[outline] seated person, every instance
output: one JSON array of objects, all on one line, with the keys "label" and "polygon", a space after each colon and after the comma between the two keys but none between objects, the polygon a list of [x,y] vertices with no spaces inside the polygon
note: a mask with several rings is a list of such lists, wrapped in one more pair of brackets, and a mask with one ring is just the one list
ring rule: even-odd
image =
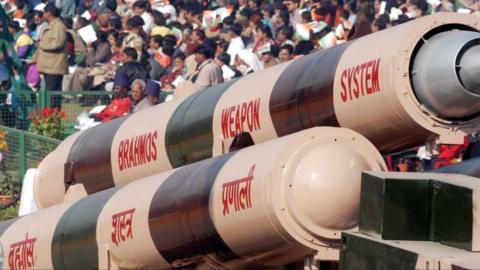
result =
[{"label": "seated person", "polygon": [[226,53],[221,55],[216,59],[215,58],[215,63],[222,69],[222,73],[224,80],[225,81],[229,81],[233,79],[233,78],[237,78],[242,76],[242,73],[235,68],[231,66],[229,66],[230,61],[231,63],[231,58],[229,54]]},{"label": "seated person", "polygon": [[87,44],[87,49],[85,63],[86,67],[77,67],[71,76],[71,79],[68,84],[66,90],[82,91],[86,91],[98,85],[94,85],[94,76],[91,75],[92,70],[98,69],[97,64],[103,64],[107,62],[111,57],[112,52],[109,44],[107,41],[107,35],[105,32],[97,31],[97,36],[98,38],[95,44]]},{"label": "seated person", "polygon": [[114,83],[114,90],[115,96],[111,103],[101,112],[97,114],[91,116],[97,121],[107,122],[108,121],[122,116],[128,113],[129,109],[132,105],[130,98],[126,95],[128,90],[128,75],[122,72],[117,72],[115,76]]},{"label": "seated person", "polygon": [[[161,77],[160,80],[162,84],[162,90],[171,90],[175,88],[174,82],[176,81],[178,77],[185,77],[186,70],[185,69],[185,61],[186,57],[184,53],[180,53],[175,56],[174,61],[173,67],[170,73],[166,75]],[[178,80],[181,81],[183,80]]]},{"label": "seated person", "polygon": [[279,58],[279,62],[281,63],[289,61],[293,59],[293,54],[294,50],[293,46],[287,44],[280,47]]},{"label": "seated person", "polygon": [[131,85],[131,91],[132,101],[131,106],[129,112],[131,113],[135,113],[139,111],[150,107],[153,106],[150,101],[149,98],[146,98],[145,91],[145,87],[146,85],[144,81],[140,79],[135,79]]},{"label": "seated person", "polygon": [[144,66],[136,60],[138,56],[137,51],[133,48],[128,47],[123,49],[123,65],[118,68],[116,72],[124,72],[128,77],[130,84],[133,84],[133,81],[137,79],[144,81],[148,78],[149,74]]},{"label": "seated person", "polygon": [[157,83],[151,80],[147,80],[146,86],[145,86],[147,94],[147,98],[148,98],[152,106],[164,101],[165,97],[160,98],[159,96],[160,94],[160,85]]}]

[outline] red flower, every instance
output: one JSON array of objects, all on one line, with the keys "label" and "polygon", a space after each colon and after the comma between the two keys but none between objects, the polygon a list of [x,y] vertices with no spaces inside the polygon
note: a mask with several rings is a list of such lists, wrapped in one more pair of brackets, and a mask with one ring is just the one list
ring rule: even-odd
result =
[{"label": "red flower", "polygon": [[29,131],[40,135],[58,139],[63,139],[65,130],[65,126],[64,119],[66,119],[66,112],[61,111],[57,108],[43,108],[39,114],[37,108],[31,113],[29,115],[30,123],[29,127]]},{"label": "red flower", "polygon": [[42,112],[43,117],[47,117],[51,115],[53,113],[53,109],[51,108],[44,108],[43,107]]}]

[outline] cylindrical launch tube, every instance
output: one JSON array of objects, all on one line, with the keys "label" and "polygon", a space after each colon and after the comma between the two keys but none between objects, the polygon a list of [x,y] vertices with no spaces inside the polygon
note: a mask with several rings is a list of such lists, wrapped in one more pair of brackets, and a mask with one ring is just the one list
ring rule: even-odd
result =
[{"label": "cylindrical launch tube", "polygon": [[89,194],[160,172],[228,152],[233,141],[240,134],[245,134],[256,144],[315,126],[338,126],[350,128],[365,136],[384,154],[422,144],[429,138],[436,137],[443,143],[463,143],[463,136],[480,128],[478,84],[476,74],[480,62],[467,60],[468,56],[477,55],[480,23],[480,17],[462,14],[442,13],[428,16],[333,47],[250,75],[237,80],[214,86],[195,93],[184,99],[163,104],[130,116],[106,123],[71,137],[41,163],[35,183],[35,196],[39,207],[46,207],[62,201],[65,192],[75,185]]},{"label": "cylindrical launch tube", "polygon": [[161,269],[180,266],[203,267],[219,269],[257,269],[264,266],[279,266],[300,260],[316,252],[324,259],[337,259],[341,231],[355,229],[358,222],[361,171],[386,170],[383,158],[371,143],[359,134],[347,129],[322,127],[310,129],[254,146],[141,179],[122,187],[112,188],[86,197],[75,202],[64,203],[0,224],[0,242],[3,249],[3,268],[14,268],[20,265],[37,269],[150,268]]},{"label": "cylindrical launch tube", "polygon": [[449,173],[462,174],[474,177],[480,178],[480,157],[478,157],[471,159],[467,160],[447,166],[432,170],[432,172],[439,173]]}]

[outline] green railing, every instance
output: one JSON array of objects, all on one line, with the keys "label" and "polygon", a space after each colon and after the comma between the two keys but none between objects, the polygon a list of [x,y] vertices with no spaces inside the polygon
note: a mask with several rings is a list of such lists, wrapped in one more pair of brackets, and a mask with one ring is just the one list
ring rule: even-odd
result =
[{"label": "green railing", "polygon": [[10,102],[8,102],[7,93],[0,93],[0,125],[23,130],[28,130],[28,114],[35,109],[41,110],[44,108],[50,108],[55,99],[59,100],[61,104],[61,110],[65,112],[66,116],[65,124],[67,128],[65,137],[73,133],[77,117],[84,111],[88,112],[94,107],[98,105],[108,105],[113,97],[113,92],[101,91],[40,91],[36,92],[26,91],[19,91],[18,95],[23,102],[19,102],[17,108],[13,109]]},{"label": "green railing", "polygon": [[61,141],[41,136],[17,129],[0,126],[0,152],[1,156],[0,161],[0,221],[18,216],[18,209],[23,177],[28,168],[36,168],[43,158],[56,148]]},{"label": "green railing", "polygon": [[[0,93],[0,152],[1,156],[0,163],[0,196],[17,189],[19,186],[25,173],[28,168],[36,168],[41,160],[49,153],[56,148],[61,141],[28,132],[28,114],[37,109],[41,111],[44,108],[50,108],[54,98],[60,99],[61,103],[61,110],[66,113],[66,128],[65,137],[75,132],[74,126],[78,115],[85,111],[89,111],[95,106],[109,103],[114,93],[105,91],[41,91],[37,92],[25,91],[18,91],[18,96],[20,101],[15,109],[12,107],[8,94],[4,92]],[[2,148],[3,141],[6,148]]]},{"label": "green railing", "polygon": [[56,97],[59,99],[62,105],[62,109],[66,114],[67,134],[71,134],[78,115],[85,111],[90,111],[94,107],[98,105],[108,105],[113,97],[113,93],[106,91],[40,91],[38,95],[39,99],[37,106],[38,109],[49,108]]},{"label": "green railing", "polygon": [[[65,137],[75,132],[74,126],[78,115],[85,111],[89,111],[94,107],[98,105],[105,105],[110,103],[113,93],[104,91],[72,91],[68,92],[54,91],[41,91],[37,92],[25,91],[17,91],[16,101],[13,101],[6,92],[0,92],[0,219],[3,219],[5,215],[9,217],[14,216],[18,206],[17,201],[20,197],[21,184],[26,171],[30,168],[37,168],[39,163],[52,151],[61,143],[61,140],[54,139],[34,134],[28,131],[29,121],[27,115],[37,109],[40,111],[44,108],[51,108],[53,99],[58,98],[61,103],[61,111],[65,111],[66,117],[65,123],[66,125]],[[12,107],[12,101],[17,105]],[[9,210],[4,210],[7,206]]]},{"label": "green railing", "polygon": [[[0,195],[13,195],[11,194],[5,194],[10,190],[17,190],[21,184],[23,176],[28,168],[36,168],[40,162],[46,156],[59,145],[62,141],[41,136],[28,132],[3,126],[0,126],[0,149],[1,157],[0,166]],[[5,182],[11,182],[9,184]]]}]

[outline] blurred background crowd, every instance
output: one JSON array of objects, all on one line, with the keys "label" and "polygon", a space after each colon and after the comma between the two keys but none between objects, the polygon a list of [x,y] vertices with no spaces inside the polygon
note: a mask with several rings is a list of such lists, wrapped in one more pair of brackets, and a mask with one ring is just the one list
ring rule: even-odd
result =
[{"label": "blurred background crowd", "polygon": [[[218,0],[214,1],[182,0],[55,0],[8,0],[0,2],[9,16],[5,26],[14,38],[13,43],[17,56],[25,63],[22,70],[31,88],[36,90],[42,88],[50,90],[113,90],[116,76],[127,77],[128,89],[136,79],[154,81],[162,91],[174,91],[187,82],[193,84],[185,91],[193,91],[253,72],[338,44],[356,36],[381,30],[427,14],[445,11],[480,14],[480,2],[473,0],[372,0]],[[3,88],[8,88],[8,72],[4,66],[6,62],[0,59],[0,80]],[[157,102],[164,101],[164,95],[159,91]]]},{"label": "blurred background crowd", "polygon": [[[98,122],[102,122],[189,94],[195,91],[282,63],[347,41],[356,37],[388,28],[431,13],[444,12],[470,13],[480,16],[480,1],[476,0],[221,0],[48,0],[3,0],[1,4],[5,12],[1,21],[1,29],[12,37],[0,52],[0,89],[5,92],[11,91],[16,78],[23,77],[32,91],[113,91],[114,96],[102,110],[88,114],[90,118]],[[433,166],[426,155],[422,160],[429,162],[395,159],[390,169],[399,169],[398,164],[406,164],[408,170]],[[445,164],[450,163],[462,156],[468,147],[468,143],[453,149],[448,145]],[[62,99],[53,96],[51,104],[53,108],[62,109]],[[103,100],[96,98],[86,98],[81,101],[86,104],[97,104]],[[9,64],[9,58],[18,60],[16,65]],[[2,102],[8,105],[10,101],[8,94]],[[434,159],[444,159],[440,156]]]}]

